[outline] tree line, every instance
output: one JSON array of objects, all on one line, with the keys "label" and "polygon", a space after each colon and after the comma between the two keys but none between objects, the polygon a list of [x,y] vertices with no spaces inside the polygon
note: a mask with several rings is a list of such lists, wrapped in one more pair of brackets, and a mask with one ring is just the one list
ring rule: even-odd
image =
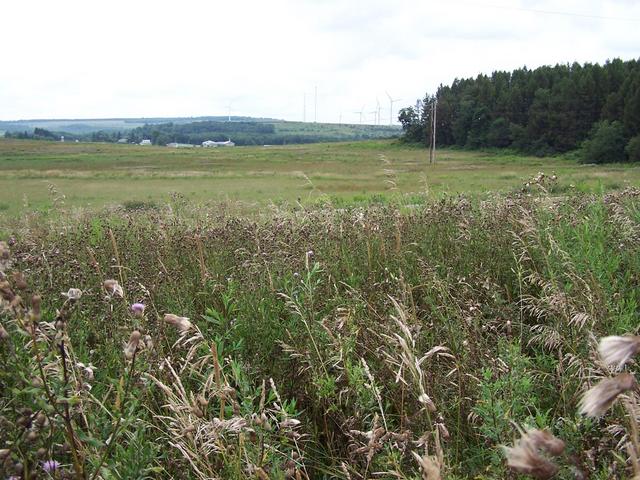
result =
[{"label": "tree line", "polygon": [[475,78],[457,79],[450,85],[440,85],[435,94],[428,94],[414,106],[401,109],[398,117],[403,128],[405,141],[428,145],[431,125],[431,103],[437,99],[436,128],[438,145],[472,148],[513,148],[523,152],[542,156],[580,149],[583,161],[595,163],[610,161],[640,161],[640,63],[636,60],[626,61],[615,59],[602,64],[578,63],[539,67],[532,70],[525,67],[510,72],[496,71],[489,75],[480,74]]}]

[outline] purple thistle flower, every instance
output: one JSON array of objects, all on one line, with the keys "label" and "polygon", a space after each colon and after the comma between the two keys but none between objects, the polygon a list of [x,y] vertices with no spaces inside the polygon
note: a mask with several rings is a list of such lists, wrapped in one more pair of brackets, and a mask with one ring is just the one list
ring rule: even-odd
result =
[{"label": "purple thistle flower", "polygon": [[55,472],[61,465],[58,461],[54,460],[48,460],[43,462],[42,461],[42,466],[45,472],[50,473]]},{"label": "purple thistle flower", "polygon": [[145,305],[141,303],[135,303],[131,305],[131,309],[134,315],[139,317],[143,315],[145,309]]}]

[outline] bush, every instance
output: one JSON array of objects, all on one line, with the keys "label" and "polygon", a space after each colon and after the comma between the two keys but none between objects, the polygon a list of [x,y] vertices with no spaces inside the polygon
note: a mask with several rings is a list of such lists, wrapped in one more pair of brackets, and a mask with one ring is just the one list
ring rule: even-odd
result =
[{"label": "bush", "polygon": [[623,125],[619,122],[602,121],[595,124],[591,132],[590,138],[583,143],[581,153],[581,159],[582,163],[594,163],[599,164],[604,163],[621,162],[625,161],[625,141],[623,131]]},{"label": "bush", "polygon": [[640,134],[630,139],[625,149],[625,152],[627,156],[628,161],[633,162],[640,162]]}]

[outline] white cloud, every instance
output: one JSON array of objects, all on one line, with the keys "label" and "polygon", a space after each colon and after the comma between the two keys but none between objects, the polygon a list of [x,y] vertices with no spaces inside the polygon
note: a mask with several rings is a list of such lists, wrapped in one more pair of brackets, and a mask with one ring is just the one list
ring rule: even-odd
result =
[{"label": "white cloud", "polygon": [[414,100],[457,78],[494,70],[578,61],[602,62],[612,57],[635,58],[640,40],[640,3],[630,0],[567,0],[560,5],[549,0],[452,0],[445,2],[410,0],[385,1],[309,0],[247,0],[231,2],[186,0],[179,2],[138,0],[102,2],[36,0],[3,4],[3,25],[0,36],[3,52],[0,73],[0,119],[71,117],[156,116],[189,116],[226,114],[230,100],[233,114],[265,116],[297,120],[302,118],[304,93],[307,100],[307,121],[314,117],[314,85],[318,87],[318,121],[358,121],[358,110],[374,111],[377,97],[383,107],[382,118],[389,118],[385,90],[404,100],[397,105],[413,104]]}]

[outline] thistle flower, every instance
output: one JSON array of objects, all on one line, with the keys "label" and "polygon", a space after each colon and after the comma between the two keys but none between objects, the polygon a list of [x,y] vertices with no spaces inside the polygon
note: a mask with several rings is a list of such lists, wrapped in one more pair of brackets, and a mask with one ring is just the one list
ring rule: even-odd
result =
[{"label": "thistle flower", "polygon": [[66,297],[70,300],[72,301],[76,301],[80,299],[83,293],[81,289],[75,288],[70,288],[65,294],[63,291],[62,295]]},{"label": "thistle flower", "polygon": [[580,402],[580,413],[590,417],[598,417],[604,414],[612,405],[620,394],[638,387],[634,375],[625,372],[618,375],[616,377],[604,379],[585,393]]},{"label": "thistle flower", "polygon": [[172,314],[164,314],[164,321],[172,325],[181,332],[187,332],[191,327],[191,323],[187,317],[182,317]]},{"label": "thistle flower", "polygon": [[135,303],[131,305],[131,310],[135,317],[142,317],[143,314],[145,309],[145,305],[141,303]]},{"label": "thistle flower", "polygon": [[554,456],[558,456],[564,451],[565,445],[564,441],[556,437],[547,430],[529,429],[526,434],[535,448],[539,450],[544,450]]},{"label": "thistle flower", "polygon": [[61,465],[58,461],[54,460],[49,460],[42,462],[42,467],[44,471],[48,473],[52,473],[59,469]]},{"label": "thistle flower", "polygon": [[117,280],[112,279],[104,280],[103,287],[108,294],[113,297],[117,295],[122,298],[124,296],[124,292],[122,287]]},{"label": "thistle flower", "polygon": [[141,335],[138,330],[134,330],[131,334],[128,344],[127,344],[124,349],[125,359],[131,360],[136,352]]},{"label": "thistle flower", "polygon": [[611,365],[615,364],[619,370],[634,356],[640,351],[640,336],[635,336],[627,335],[625,336],[609,336],[601,339],[598,347],[598,351],[601,358],[606,364]]},{"label": "thistle flower", "polygon": [[533,440],[529,434],[524,434],[512,447],[502,446],[507,460],[507,466],[518,473],[529,475],[538,480],[546,480],[552,478],[558,471],[558,467],[540,454]]}]

